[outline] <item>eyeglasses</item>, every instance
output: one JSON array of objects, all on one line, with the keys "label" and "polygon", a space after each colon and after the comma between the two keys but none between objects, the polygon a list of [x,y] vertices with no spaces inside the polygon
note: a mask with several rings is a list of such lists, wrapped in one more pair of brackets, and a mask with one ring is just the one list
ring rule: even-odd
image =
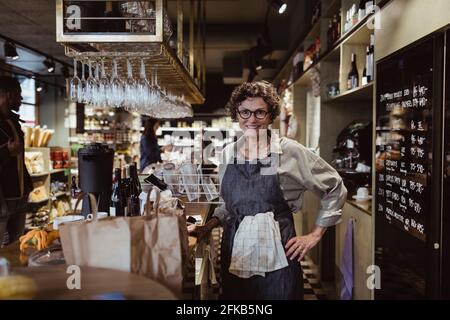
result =
[{"label": "eyeglasses", "polygon": [[252,115],[252,114],[256,117],[254,118],[261,119],[259,120],[265,119],[268,114],[268,112],[263,110],[257,110],[253,112],[249,110],[245,109],[243,110],[239,110],[237,111],[241,118],[247,120],[245,119],[249,119]]}]

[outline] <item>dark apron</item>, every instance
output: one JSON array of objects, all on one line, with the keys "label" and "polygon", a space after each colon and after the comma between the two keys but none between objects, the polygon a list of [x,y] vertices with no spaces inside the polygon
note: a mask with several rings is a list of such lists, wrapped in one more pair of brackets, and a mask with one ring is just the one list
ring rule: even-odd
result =
[{"label": "dark apron", "polygon": [[254,276],[248,279],[240,278],[228,272],[230,264],[235,233],[245,216],[253,216],[259,213],[274,212],[274,218],[279,224],[283,248],[289,239],[296,236],[292,214],[287,202],[283,197],[277,174],[269,175],[261,175],[260,170],[266,165],[259,163],[252,163],[238,164],[228,164],[221,185],[221,193],[229,213],[225,218],[223,225],[224,230],[221,247],[222,299],[229,299],[246,300],[250,299],[261,300],[294,300],[303,299],[303,278],[300,264],[296,258],[293,262],[288,258],[289,266],[273,272],[266,273],[265,277],[259,276]]}]

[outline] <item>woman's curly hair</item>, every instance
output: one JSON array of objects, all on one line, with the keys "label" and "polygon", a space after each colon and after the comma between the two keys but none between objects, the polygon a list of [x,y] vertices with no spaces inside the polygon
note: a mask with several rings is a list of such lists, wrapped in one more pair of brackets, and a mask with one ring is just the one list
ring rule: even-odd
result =
[{"label": "woman's curly hair", "polygon": [[280,106],[281,100],[274,86],[266,81],[259,81],[255,82],[246,82],[235,88],[225,108],[230,115],[233,121],[238,121],[238,108],[241,104],[244,101],[248,98],[252,98],[261,97],[265,101],[269,108],[269,114],[271,122],[272,122],[279,116],[280,112]]}]

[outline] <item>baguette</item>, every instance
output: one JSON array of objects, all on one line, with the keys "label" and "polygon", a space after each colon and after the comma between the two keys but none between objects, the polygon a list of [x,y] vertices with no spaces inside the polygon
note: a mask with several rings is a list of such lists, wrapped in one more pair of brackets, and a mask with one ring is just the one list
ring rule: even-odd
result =
[{"label": "baguette", "polygon": [[31,146],[35,147],[38,147],[39,145],[40,137],[41,133],[41,129],[40,126],[36,126],[34,129],[33,140],[33,145]]}]

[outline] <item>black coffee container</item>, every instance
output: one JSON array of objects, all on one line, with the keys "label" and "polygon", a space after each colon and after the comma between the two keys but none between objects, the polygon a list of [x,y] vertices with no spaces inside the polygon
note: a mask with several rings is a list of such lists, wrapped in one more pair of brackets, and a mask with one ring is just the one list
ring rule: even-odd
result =
[{"label": "black coffee container", "polygon": [[[98,202],[98,210],[104,212],[109,212],[109,202],[111,193],[112,183],[113,162],[114,156],[114,150],[105,145],[98,143],[93,143],[87,145],[78,151],[79,183],[79,187],[83,192],[95,194]],[[88,201],[83,201],[83,214],[89,213],[85,207]]]}]

